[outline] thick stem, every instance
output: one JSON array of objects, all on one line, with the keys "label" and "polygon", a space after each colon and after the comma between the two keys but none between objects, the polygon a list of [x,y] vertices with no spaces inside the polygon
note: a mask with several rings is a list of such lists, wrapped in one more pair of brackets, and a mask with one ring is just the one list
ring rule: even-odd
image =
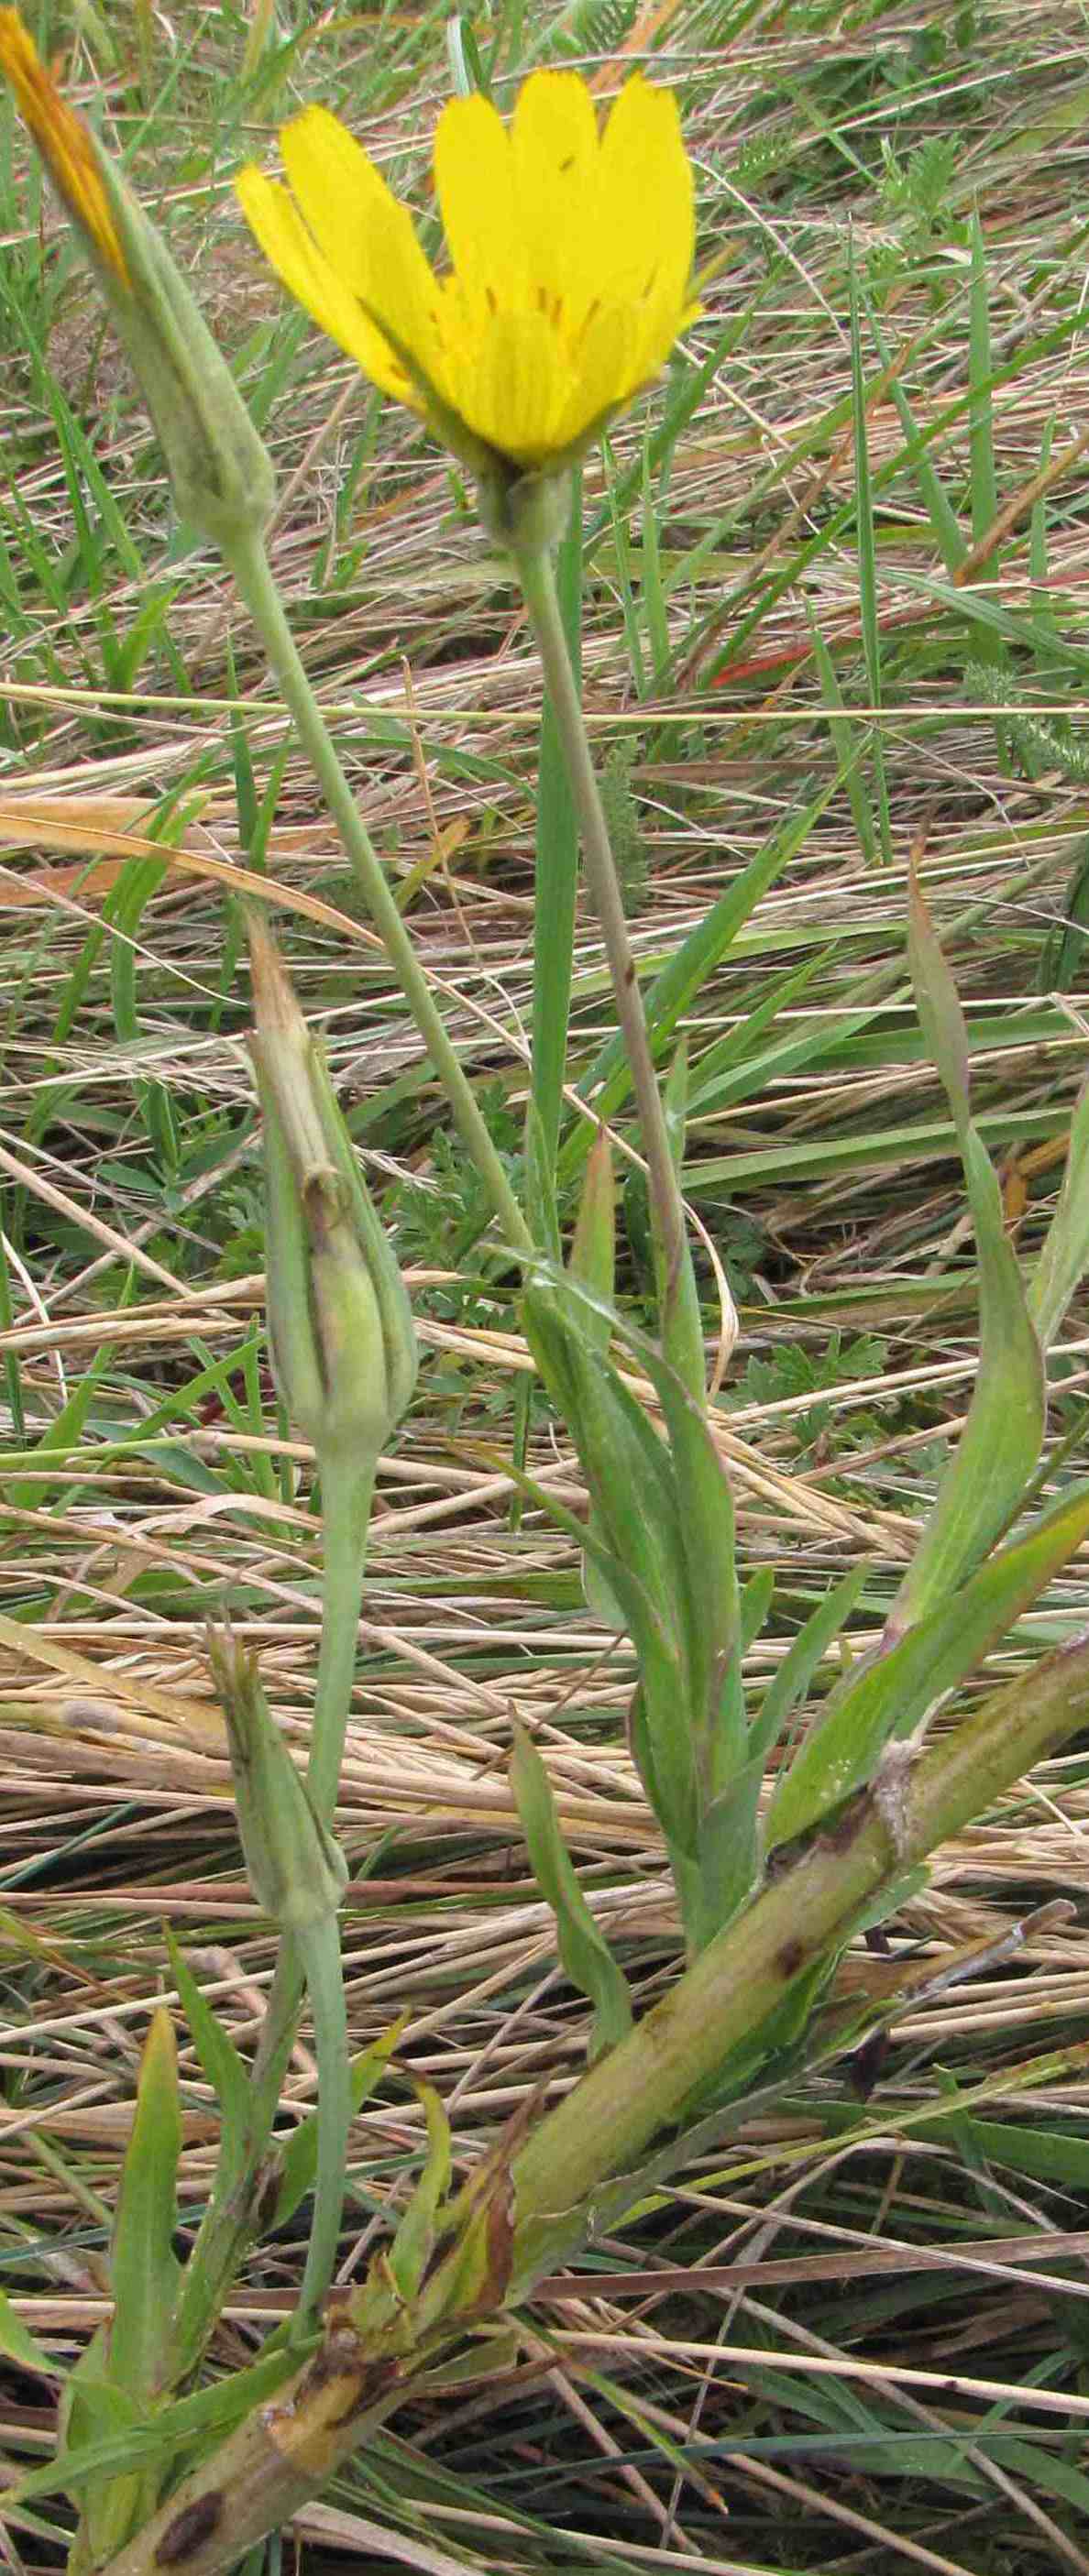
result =
[{"label": "thick stem", "polygon": [[489,1194],[493,1211],[509,1246],[523,1252],[531,1248],[530,1234],[470,1085],[441,1018],[345,776],[293,638],[260,536],[250,533],[224,547],[225,558],[241,596],[260,634],[272,669],[344,845],[370,913],[447,1098],[461,1137]]},{"label": "thick stem", "polygon": [[681,1278],[685,1239],[683,1200],[671,1150],[615,864],[588,741],[582,707],[567,648],[550,550],[535,534],[520,542],[515,524],[512,549],[566,761],[580,827],[587,884],[601,930],[641,1126],[650,1189],[661,1246],[665,1284],[663,1339]]},{"label": "thick stem", "polygon": [[[593,2226],[593,2192],[629,2169],[658,2129],[679,2120],[693,2091],[709,2080],[803,1973],[847,1936],[861,1906],[955,1832],[1089,1720],[1089,1637],[1084,1637],[990,1699],[911,1767],[863,1790],[829,1831],[799,1853],[610,2055],[596,2065],[544,2121],[512,2163],[516,2223],[509,2273],[492,2286],[496,2309],[521,2296]],[[184,2480],[163,2510],[111,2562],[103,2576],[155,2576],[164,2565],[184,2564],[185,2576],[225,2576],[247,2549],[317,2493],[373,2428],[410,2392],[414,2369],[433,2364],[441,2335],[458,2340],[484,2317],[478,2272],[471,2271],[467,2313],[459,2319],[456,2286],[464,2240],[456,2240],[449,2255],[432,2270],[411,2319],[391,2296],[384,2311],[371,2285],[340,2307],[315,2358]],[[479,2221],[481,2202],[469,2188],[461,2201],[467,2220]],[[503,2176],[492,2171],[495,2207],[504,2211]]]},{"label": "thick stem", "polygon": [[[600,2061],[531,2138],[513,2165],[517,2210],[515,2284],[525,2289],[585,2232],[586,2202],[606,2173],[622,2171],[640,2155],[656,2131],[674,2122],[693,2093],[713,2078],[734,2046],[751,2035],[779,2004],[788,1985],[827,1954],[882,1883],[913,1868],[1089,1717],[1089,1638],[1083,1637],[986,1702],[976,1715],[915,1760],[905,1745],[889,1747],[873,1781],[710,1945],[674,1989],[611,2054]],[[574,2211],[581,2213],[578,2236],[571,2229]]]}]

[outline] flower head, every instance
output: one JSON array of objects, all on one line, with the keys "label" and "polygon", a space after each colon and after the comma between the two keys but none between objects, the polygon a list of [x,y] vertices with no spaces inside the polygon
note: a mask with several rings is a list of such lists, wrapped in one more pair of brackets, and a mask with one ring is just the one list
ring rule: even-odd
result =
[{"label": "flower head", "polygon": [[16,8],[0,6],[0,65],[62,203],[76,227],[150,411],[164,454],[179,515],[217,543],[264,525],[275,497],[271,465],[228,369],[170,252],[86,122],[67,104],[40,58]]},{"label": "flower head", "polygon": [[414,409],[476,471],[546,472],[572,461],[659,370],[695,307],[690,292],[694,234],[692,177],[673,96],[634,75],[619,94],[599,135],[591,92],[574,71],[538,71],[521,88],[509,129],[482,95],[454,99],[440,114],[434,149],[435,182],[451,260],[449,272],[435,275],[402,208],[360,145],[331,112],[308,107],[280,132],[287,189],[249,165],[235,184],[247,220],[276,271],[309,313],[377,385]]},{"label": "flower head", "polygon": [[94,252],[123,284],[127,282],[126,264],[105,185],[99,153],[90,127],[64,100],[15,7],[0,7],[0,68],[10,84],[22,116],[36,144],[59,196]]}]

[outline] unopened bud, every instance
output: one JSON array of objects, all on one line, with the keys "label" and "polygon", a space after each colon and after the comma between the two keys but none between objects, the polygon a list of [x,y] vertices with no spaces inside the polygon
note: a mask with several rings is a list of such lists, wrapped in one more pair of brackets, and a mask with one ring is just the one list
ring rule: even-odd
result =
[{"label": "unopened bud", "polygon": [[311,1037],[274,944],[261,922],[253,920],[250,930],[256,1025],[251,1042],[265,1129],[267,1302],[275,1374],[286,1408],[322,1457],[372,1465],[411,1400],[419,1361],[412,1317],[401,1274],[362,1177],[318,1047]]},{"label": "unopened bud", "polygon": [[269,1711],[254,1658],[244,1650],[229,1629],[208,1638],[214,1684],[226,1719],[240,1835],[251,1888],[259,1906],[282,1928],[299,1933],[338,1911],[348,1873],[341,1850],[320,1820]]},{"label": "unopened bud", "polygon": [[270,461],[231,375],[168,249],[85,121],[71,109],[57,88],[16,8],[0,7],[0,64],[59,197],[76,226],[150,411],[165,459],[179,516],[218,544],[263,528],[273,506],[274,480]]}]

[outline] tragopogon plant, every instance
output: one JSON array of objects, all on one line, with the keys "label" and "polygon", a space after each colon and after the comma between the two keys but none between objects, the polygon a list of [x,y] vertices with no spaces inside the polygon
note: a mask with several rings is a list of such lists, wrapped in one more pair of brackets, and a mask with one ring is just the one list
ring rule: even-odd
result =
[{"label": "tragopogon plant", "polygon": [[[176,1988],[222,2123],[216,2175],[185,2272],[173,2253],[180,2126],[172,2024],[157,2010],[145,2047],[111,2253],[112,2317],[67,2379],[59,2460],[6,2489],[15,2520],[45,2486],[70,2488],[78,2514],[71,2569],[217,2576],[313,2496],[446,2351],[490,2332],[546,2271],[635,2196],[647,2149],[734,2096],[797,2037],[852,1931],[886,1912],[935,1846],[1089,1717],[1089,1640],[1049,1659],[931,1740],[927,1724],[1089,1535],[1089,1490],[1079,1485],[1017,1529],[1044,1445],[1046,1352],[1089,1257],[1089,1094],[1077,1105],[1065,1187],[1033,1278],[1025,1282],[1005,1234],[997,1182],[971,1115],[960,1007],[917,887],[910,940],[919,1011],[950,1102],[980,1262],[980,1363],[968,1419],[880,1641],[823,1692],[818,1673],[849,1629],[859,1578],[831,1588],[754,1706],[743,1658],[770,1605],[765,1579],[742,1588],[682,1192],[687,1095],[683,1051],[660,1086],[552,574],[572,463],[654,375],[692,314],[693,190],[673,100],[638,75],[620,91],[602,131],[579,76],[539,72],[524,85],[509,129],[483,98],[454,101],[439,120],[435,172],[452,267],[434,275],[401,208],[338,121],[311,108],[281,138],[289,192],[250,169],[238,183],[248,219],[292,292],[382,388],[410,406],[477,478],[485,524],[522,586],[569,771],[590,896],[601,925],[648,1175],[658,1330],[640,1334],[616,1308],[613,1171],[604,1127],[590,1154],[574,1234],[562,1238],[554,1151],[531,1117],[520,1201],[480,1113],[324,728],[271,577],[263,536],[273,488],[264,448],[167,252],[93,136],[60,98],[14,11],[0,11],[0,59],[82,239],[152,411],[180,508],[220,549],[252,614],[493,1213],[495,1258],[518,1270],[525,1340],[577,1453],[589,1505],[585,1521],[549,1508],[581,1549],[588,1595],[628,1642],[637,1670],[630,1741],[672,1868],[687,1957],[666,1997],[641,2018],[581,1891],[538,1750],[518,1728],[512,1766],[518,1811],[567,1974],[592,2007],[588,2072],[556,2109],[524,2117],[457,2178],[442,2101],[419,2085],[429,2143],[415,2191],[360,2282],[329,2300],[354,2112],[389,2070],[399,2031],[350,2060],[338,1932],[344,1872],[333,1834],[376,1460],[411,1400],[417,1359],[405,1293],[327,1079],[263,924],[253,928],[257,1077],[266,1145],[267,1308],[279,1391],[318,1462],[326,1543],[322,1644],[305,1783],[270,1718],[255,1667],[230,1635],[211,1640],[212,1671],[229,1726],[241,1840],[256,1900],[280,1933],[279,1963],[255,2060],[245,2064],[176,1948]],[[216,2320],[262,2229],[285,2224],[312,2190],[314,2212],[298,2310],[233,2377],[203,2375]],[[317,2117],[283,2143],[277,2128],[279,2086],[307,1992],[321,2073]],[[773,869],[729,895],[738,923]],[[53,2367],[20,2328],[23,2365]]]}]

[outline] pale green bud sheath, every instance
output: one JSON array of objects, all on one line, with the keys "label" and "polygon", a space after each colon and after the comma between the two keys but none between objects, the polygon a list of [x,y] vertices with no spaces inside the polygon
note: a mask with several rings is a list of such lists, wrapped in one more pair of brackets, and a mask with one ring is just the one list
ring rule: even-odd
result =
[{"label": "pale green bud sheath", "polygon": [[269,1321],[277,1380],[287,1409],[316,1448],[323,1475],[332,1460],[360,1473],[375,1466],[379,1452],[411,1400],[417,1371],[417,1349],[411,1311],[401,1275],[364,1183],[317,1044],[310,1035],[272,939],[259,919],[250,924],[256,1028],[251,1044],[265,1126]]},{"label": "pale green bud sheath", "polygon": [[413,1397],[418,1357],[411,1310],[398,1266],[366,1188],[322,1059],[269,933],[256,917],[250,924],[256,1030],[251,1043],[264,1119],[267,1220],[267,1301],[274,1366],[283,1401],[298,1426],[314,1444],[321,1478],[326,1557],[322,1631],[309,1782],[320,1815],[332,1819],[352,1686],[365,1548],[373,1481],[380,1452]]},{"label": "pale green bud sheath", "polygon": [[229,1629],[208,1638],[212,1673],[226,1722],[241,1842],[253,1894],[300,1956],[313,2016],[318,2074],[318,2151],[315,2204],[299,2310],[299,2322],[308,2318],[332,2279],[340,2228],[351,2116],[348,2050],[338,1913],[348,1874],[343,1854],[320,1818],[269,1711],[254,1658],[245,1653]]},{"label": "pale green bud sheath", "polygon": [[180,518],[218,546],[266,527],[276,494],[271,461],[232,377],[166,244],[128,188],[116,165],[102,154],[103,177],[128,275],[128,288],[113,284],[108,271],[98,271],[115,325],[147,403],[169,473],[174,503]]},{"label": "pale green bud sheath", "polygon": [[61,200],[78,227],[92,268],[147,403],[164,456],[179,517],[219,545],[263,528],[271,512],[275,486],[270,460],[226,365],[167,247],[88,126],[69,108],[57,90],[15,8],[0,9],[0,67],[6,74]]},{"label": "pale green bud sheath", "polygon": [[208,1638],[213,1678],[226,1721],[240,1835],[251,1888],[259,1905],[281,1929],[300,1934],[337,1913],[348,1875],[342,1853],[317,1814],[269,1710],[254,1658],[246,1653],[229,1630]]}]

